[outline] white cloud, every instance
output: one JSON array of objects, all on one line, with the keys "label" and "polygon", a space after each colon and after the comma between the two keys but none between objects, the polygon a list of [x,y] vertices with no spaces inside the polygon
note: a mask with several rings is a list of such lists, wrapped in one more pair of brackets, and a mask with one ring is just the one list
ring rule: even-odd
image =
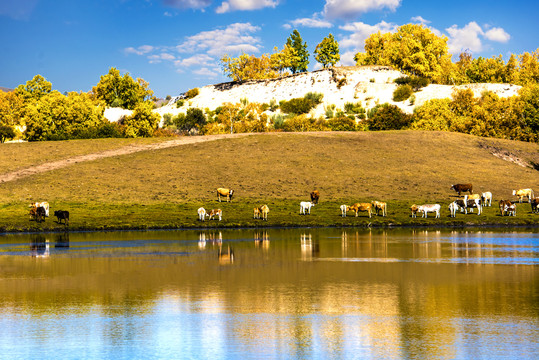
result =
[{"label": "white cloud", "polygon": [[129,54],[143,55],[153,51],[155,49],[153,46],[149,45],[144,45],[136,48],[130,47],[124,49],[125,52]]},{"label": "white cloud", "polygon": [[219,76],[219,69],[210,69],[206,67],[203,67],[203,68],[193,71],[193,73],[201,76],[211,78],[215,78]]},{"label": "white cloud", "polygon": [[278,0],[229,0],[224,2],[216,9],[216,13],[223,13],[240,10],[241,11],[252,10],[256,10],[268,7],[275,8],[278,4]]},{"label": "white cloud", "polygon": [[485,37],[490,40],[493,41],[498,42],[505,43],[509,41],[511,37],[503,28],[492,28],[485,33]]},{"label": "white cloud", "polygon": [[291,28],[292,26],[296,27],[300,26],[312,28],[331,28],[333,25],[328,21],[319,19],[315,17],[313,18],[302,18],[296,19],[291,21],[289,27],[287,28]]},{"label": "white cloud", "polygon": [[353,33],[350,35],[345,37],[339,41],[339,45],[341,48],[348,49],[346,48],[352,49],[356,52],[360,51],[364,51],[364,45],[365,41],[370,35],[379,31],[383,33],[396,31],[397,25],[392,23],[388,23],[384,21],[380,22],[380,23],[373,25],[366,24],[362,22],[349,23],[343,26],[338,27],[342,30],[347,31]]},{"label": "white cloud", "polygon": [[196,54],[196,55],[183,59],[179,59],[174,62],[174,65],[178,67],[185,67],[206,66],[211,66],[215,65],[215,58],[211,57],[206,54]]},{"label": "white cloud", "polygon": [[399,5],[400,7],[401,0],[326,0],[323,12],[324,16],[329,19],[341,18],[344,19],[352,19],[357,17],[360,15],[373,10],[380,10],[386,8],[394,12]]},{"label": "white cloud", "polygon": [[185,42],[176,47],[177,51],[195,53],[199,52],[204,52],[210,55],[216,56],[220,56],[226,53],[237,53],[243,51],[250,53],[255,53],[259,52],[260,44],[260,39],[251,35],[251,34],[260,30],[260,28],[249,23],[236,23],[228,26],[227,28],[201,32],[195,35],[188,37]]},{"label": "white cloud", "polygon": [[421,16],[415,16],[411,18],[411,21],[416,23],[427,24],[431,23],[431,21],[425,19]]},{"label": "white cloud", "polygon": [[171,7],[181,9],[203,9],[211,5],[212,1],[213,0],[163,0],[163,5]]},{"label": "white cloud", "polygon": [[466,50],[467,50],[473,53],[482,52],[483,46],[480,36],[484,34],[483,30],[477,23],[472,21],[462,28],[458,28],[456,24],[445,30],[449,33],[449,38],[448,42],[449,52],[453,54],[458,54]]}]

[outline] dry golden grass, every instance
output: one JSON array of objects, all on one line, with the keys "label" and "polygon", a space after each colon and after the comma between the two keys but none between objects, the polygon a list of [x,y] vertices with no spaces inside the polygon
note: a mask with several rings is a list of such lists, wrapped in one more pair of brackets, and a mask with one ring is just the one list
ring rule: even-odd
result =
[{"label": "dry golden grass", "polygon": [[[129,207],[131,212],[127,214],[133,227],[146,223],[156,227],[174,224],[178,226],[198,226],[190,219],[182,222],[182,216],[196,217],[196,209],[200,206],[212,207],[227,206],[235,211],[234,224],[245,225],[252,216],[252,205],[270,204],[270,218],[283,220],[280,224],[293,225],[286,216],[296,213],[297,201],[307,200],[310,192],[317,188],[321,194],[321,203],[327,205],[327,213],[338,214],[338,204],[379,200],[388,202],[390,214],[398,207],[403,213],[400,223],[408,217],[407,208],[412,203],[441,202],[445,211],[456,195],[449,187],[455,183],[473,183],[475,192],[492,191],[495,200],[512,198],[511,189],[532,187],[539,193],[539,178],[537,170],[520,166],[492,155],[492,148],[514,154],[527,161],[536,161],[539,152],[537,144],[480,138],[462,134],[442,132],[396,131],[389,132],[333,133],[271,133],[181,146],[160,150],[148,151],[72,165],[68,167],[0,185],[0,203],[7,204],[0,211],[0,223],[9,221],[9,215],[2,216],[2,211],[13,212],[15,207],[22,207],[30,201],[47,200],[57,208],[82,210],[86,207],[94,209],[94,215],[85,214],[85,226],[92,227],[92,216],[98,216],[99,209],[110,212],[111,216],[126,216],[122,207]],[[216,202],[215,190],[218,186],[235,189],[234,205],[221,205]],[[64,153],[65,142],[46,143],[57,152]],[[167,211],[176,211],[173,221],[159,221],[154,218],[166,216]],[[324,225],[343,225],[341,219],[333,219]],[[152,221],[142,215],[153,208],[154,213],[148,215]],[[296,224],[312,224],[313,220],[302,220]],[[98,218],[106,220],[107,214],[101,213]],[[287,210],[279,215],[279,208]]]}]

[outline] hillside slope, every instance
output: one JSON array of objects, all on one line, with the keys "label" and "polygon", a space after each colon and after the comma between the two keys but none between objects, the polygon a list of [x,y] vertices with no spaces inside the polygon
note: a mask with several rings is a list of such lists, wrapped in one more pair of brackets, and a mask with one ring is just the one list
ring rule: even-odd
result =
[{"label": "hillside slope", "polygon": [[[477,98],[482,92],[489,90],[501,97],[509,97],[518,94],[520,86],[508,84],[472,84],[456,86],[432,84],[415,93],[415,100],[412,105],[409,100],[398,102],[392,101],[393,93],[397,86],[393,81],[404,74],[388,67],[378,66],[365,66],[361,67],[341,67],[296,74],[276,79],[262,80],[254,80],[242,82],[231,82],[201,87],[199,95],[191,99],[185,101],[181,108],[177,108],[175,102],[180,97],[175,97],[167,105],[154,110],[162,116],[168,113],[173,115],[186,112],[189,107],[213,110],[225,103],[239,103],[241,99],[246,99],[250,102],[269,103],[273,100],[277,102],[302,97],[309,92],[324,93],[323,102],[311,111],[311,115],[316,117],[323,116],[328,105],[335,105],[339,109],[343,109],[346,102],[356,103],[360,102],[365,109],[373,108],[376,104],[389,103],[399,106],[405,113],[412,113],[415,106],[421,105],[428,100],[438,98],[450,98],[452,93],[456,89],[471,88]],[[115,109],[107,109],[104,116],[110,121],[116,121],[123,115],[130,114],[129,110]]]}]

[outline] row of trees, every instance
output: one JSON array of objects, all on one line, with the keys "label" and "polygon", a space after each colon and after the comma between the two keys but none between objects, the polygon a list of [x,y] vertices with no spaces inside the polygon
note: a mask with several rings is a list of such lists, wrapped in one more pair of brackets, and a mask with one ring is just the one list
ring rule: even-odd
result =
[{"label": "row of trees", "polygon": [[[258,79],[270,79],[284,75],[307,71],[307,67],[309,63],[309,53],[307,49],[307,44],[302,39],[298,31],[294,30],[289,37],[284,45],[283,49],[274,48],[273,54],[263,54],[259,57],[243,53],[236,57],[232,57],[227,54],[223,55],[220,61],[222,67],[223,73],[234,81],[240,81]],[[330,34],[318,44],[314,52],[315,58],[324,68],[335,65],[340,59],[338,42],[334,38],[332,34]]]},{"label": "row of trees", "polygon": [[[148,83],[141,79],[134,80],[127,72],[122,77],[117,69],[111,68],[108,74],[102,76],[98,84],[94,86],[91,92],[71,92],[64,94],[52,89],[52,84],[39,74],[24,85],[20,85],[12,92],[0,92],[0,143],[19,136],[29,141],[71,139],[80,138],[152,136],[159,125],[160,118],[158,114],[153,113],[152,91],[148,87]],[[103,116],[106,106],[113,107],[122,107],[127,109],[134,110],[132,115],[121,120],[118,124],[108,122]]]}]

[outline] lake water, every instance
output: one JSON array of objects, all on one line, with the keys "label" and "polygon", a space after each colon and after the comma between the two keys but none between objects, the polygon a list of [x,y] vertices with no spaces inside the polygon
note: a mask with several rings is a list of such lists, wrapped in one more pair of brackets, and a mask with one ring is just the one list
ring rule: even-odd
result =
[{"label": "lake water", "polygon": [[115,232],[0,236],[0,359],[229,359],[365,359],[374,358],[454,359],[539,358],[539,232],[535,231],[442,231],[323,229],[266,230]]}]

